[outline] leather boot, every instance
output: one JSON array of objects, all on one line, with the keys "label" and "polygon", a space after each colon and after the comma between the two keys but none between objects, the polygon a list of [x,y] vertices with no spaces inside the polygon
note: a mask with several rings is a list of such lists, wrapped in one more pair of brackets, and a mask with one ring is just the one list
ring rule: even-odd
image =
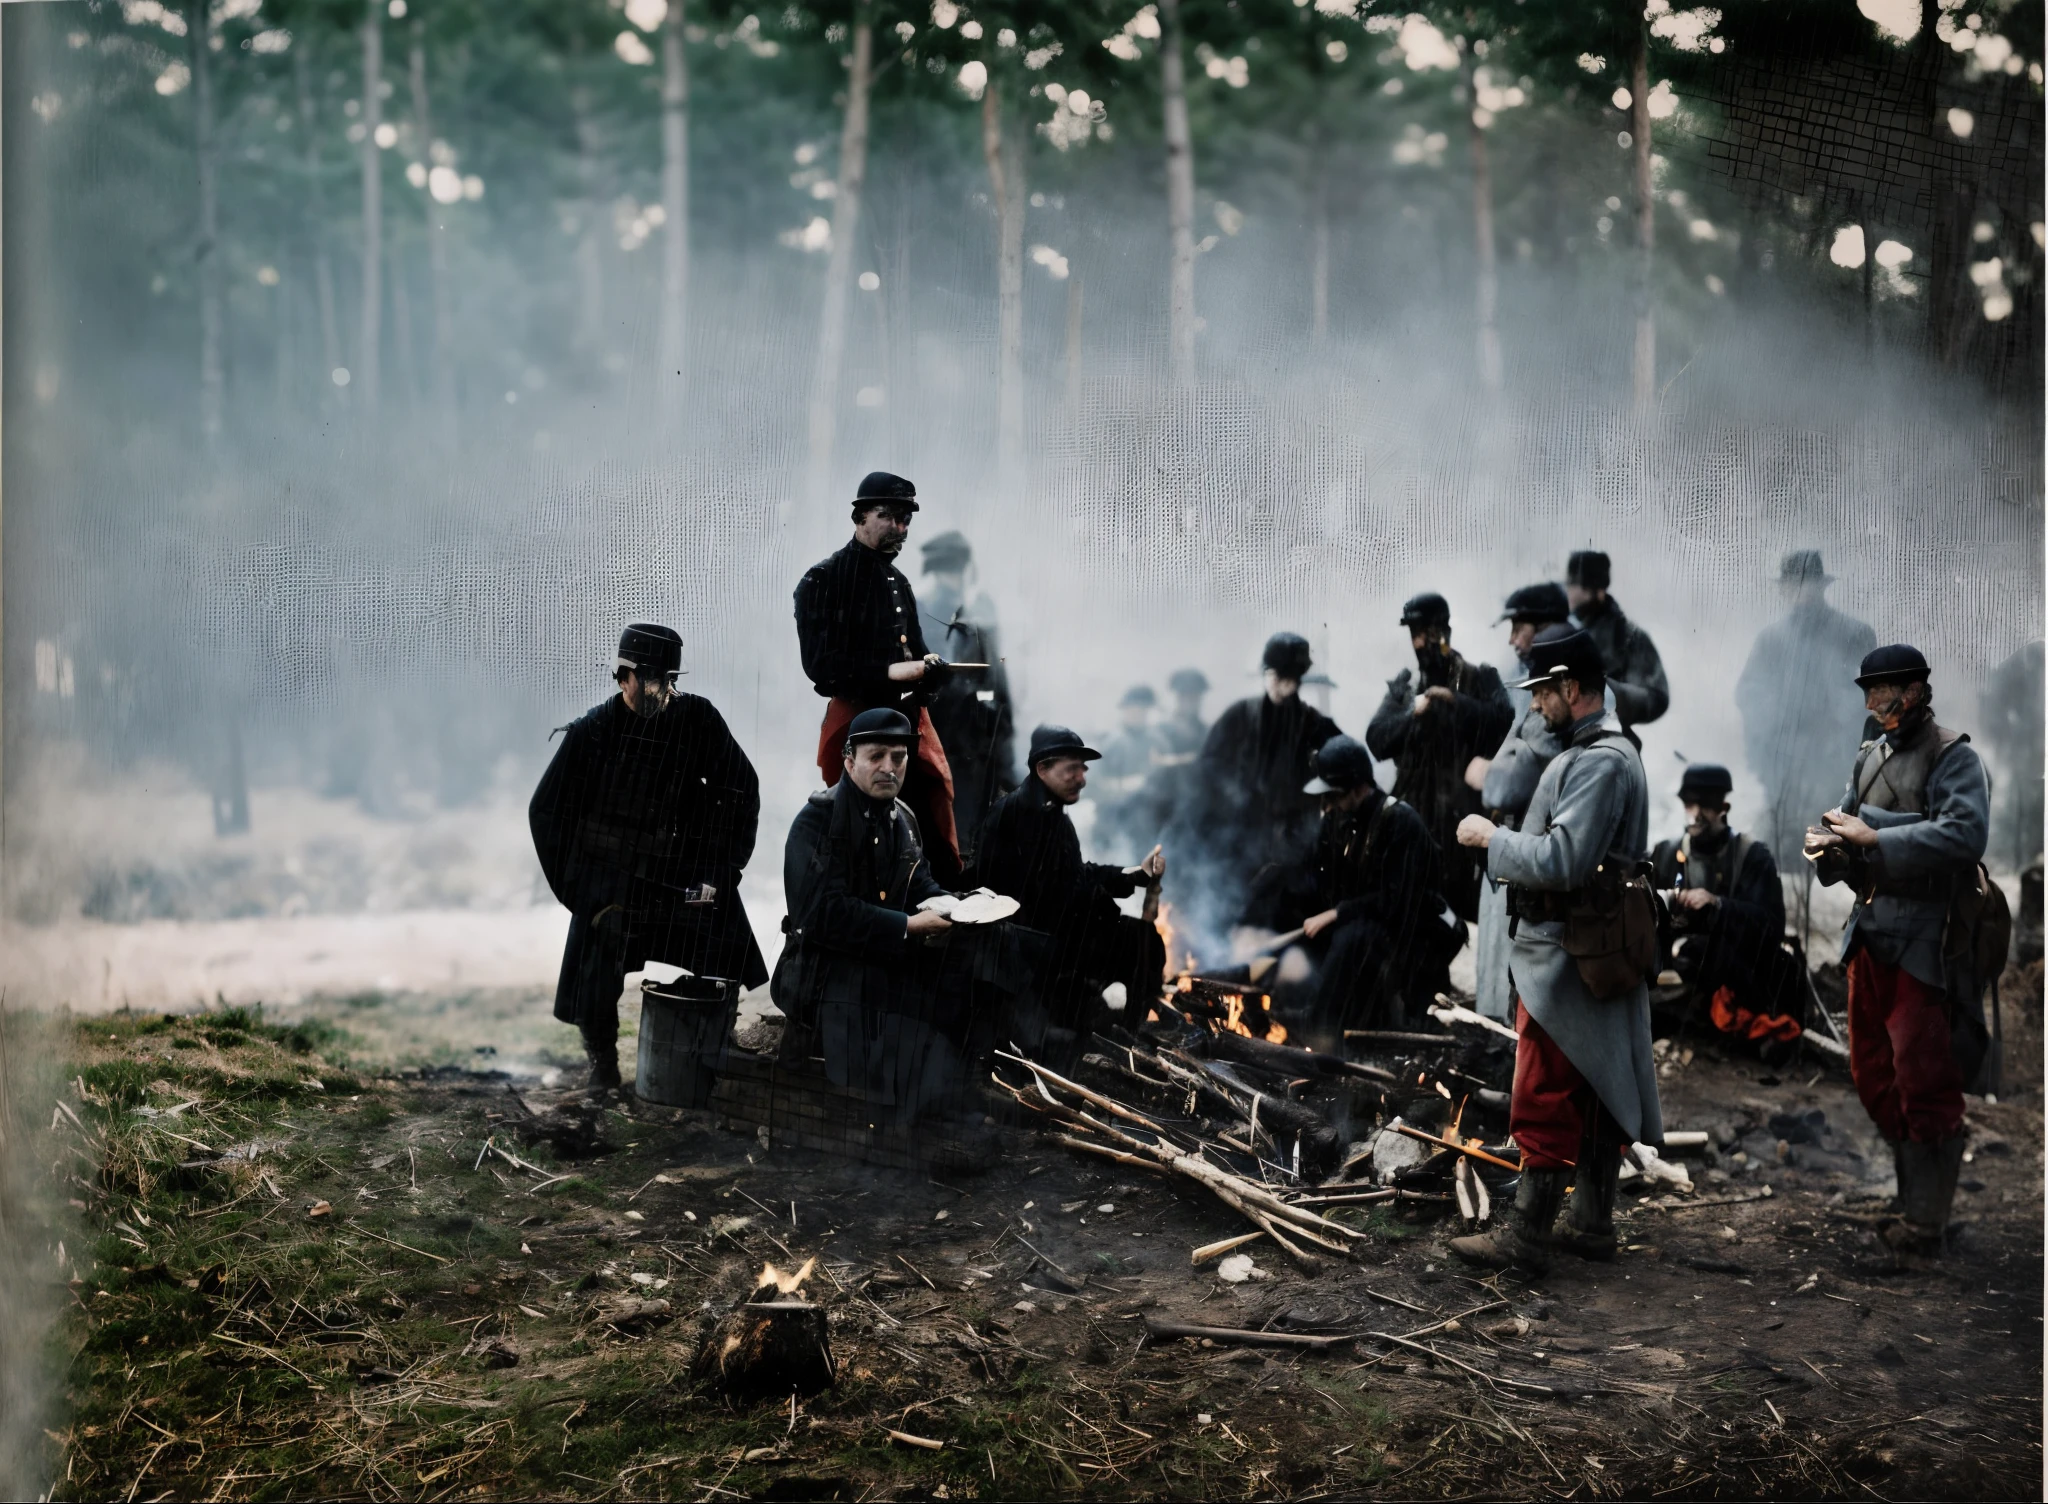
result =
[{"label": "leather boot", "polygon": [[1547,1272],[1555,1239],[1552,1229],[1571,1171],[1559,1170],[1524,1170],[1520,1180],[1512,1214],[1506,1225],[1484,1234],[1474,1234],[1450,1240],[1450,1252],[1468,1264],[1529,1274]]},{"label": "leather boot", "polygon": [[1905,1140],[1896,1145],[1899,1174],[1899,1221],[1884,1229],[1885,1240],[1898,1251],[1934,1256],[1942,1253],[1966,1136],[1958,1135],[1933,1143]]},{"label": "leather boot", "polygon": [[1619,1125],[1606,1108],[1597,1106],[1588,1115],[1582,1136],[1567,1225],[1558,1232],[1558,1245],[1581,1257],[1602,1262],[1614,1260],[1617,1244],[1613,1212],[1620,1168],[1621,1132]]},{"label": "leather boot", "polygon": [[589,1067],[584,1089],[594,1094],[621,1089],[623,1082],[617,1055],[617,1038],[615,1029],[608,1033],[585,1028],[581,1031]]}]

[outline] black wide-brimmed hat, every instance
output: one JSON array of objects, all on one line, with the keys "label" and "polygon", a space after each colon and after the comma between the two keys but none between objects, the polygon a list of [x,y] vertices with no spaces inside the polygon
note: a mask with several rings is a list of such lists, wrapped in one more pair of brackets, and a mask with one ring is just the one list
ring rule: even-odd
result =
[{"label": "black wide-brimmed hat", "polygon": [[856,490],[855,505],[889,504],[902,507],[912,512],[918,511],[915,487],[909,480],[891,473],[877,470],[864,477]]},{"label": "black wide-brimmed hat", "polygon": [[1538,633],[1528,650],[1528,663],[1533,671],[1531,676],[1519,682],[1517,688],[1532,689],[1541,685],[1571,680],[1584,684],[1590,677],[1604,680],[1605,670],[1597,643],[1589,632],[1566,626],[1553,626]]},{"label": "black wide-brimmed hat", "polygon": [[1695,763],[1687,766],[1682,776],[1678,796],[1683,803],[1726,803],[1733,787],[1732,775],[1726,766],[1709,763]]},{"label": "black wide-brimmed hat", "polygon": [[1399,625],[1415,628],[1449,627],[1451,614],[1447,600],[1439,593],[1425,592],[1412,597],[1404,603]]},{"label": "black wide-brimmed hat", "polygon": [[1782,557],[1779,578],[1782,583],[1831,582],[1836,578],[1826,573],[1820,552],[1812,549],[1791,551]]},{"label": "black wide-brimmed hat", "polygon": [[1329,738],[1312,756],[1310,765],[1313,776],[1304,786],[1304,793],[1312,795],[1347,792],[1372,781],[1374,764],[1369,751],[1360,741],[1342,734]]},{"label": "black wide-brimmed hat", "polygon": [[1579,550],[1570,555],[1567,571],[1567,582],[1589,590],[1606,590],[1611,584],[1611,565],[1607,553],[1591,550]]},{"label": "black wide-brimmed hat", "polygon": [[1100,758],[1101,753],[1085,744],[1076,732],[1065,726],[1042,724],[1034,729],[1031,736],[1028,757],[1029,765],[1034,768],[1046,760],[1063,757],[1076,757],[1088,762]]},{"label": "black wide-brimmed hat", "polygon": [[1866,689],[1878,683],[1915,681],[1929,679],[1931,670],[1925,657],[1916,647],[1900,643],[1877,647],[1863,658],[1855,684]]},{"label": "black wide-brimmed hat", "polygon": [[659,624],[637,623],[626,626],[621,636],[615,668],[628,669],[644,675],[678,673],[681,667],[682,639],[673,629]]},{"label": "black wide-brimmed hat", "polygon": [[1313,662],[1310,645],[1306,639],[1298,634],[1284,631],[1272,635],[1265,645],[1262,656],[1262,668],[1272,670],[1284,678],[1301,679],[1306,675]]},{"label": "black wide-brimmed hat", "polygon": [[849,725],[845,740],[847,748],[867,742],[878,742],[913,746],[918,740],[918,731],[909,719],[899,711],[884,707],[867,710],[857,715]]},{"label": "black wide-brimmed hat", "polygon": [[1508,621],[1527,621],[1541,625],[1563,623],[1570,615],[1569,601],[1562,586],[1552,581],[1544,581],[1518,588],[1506,598],[1502,614],[1496,619],[1496,623]]}]

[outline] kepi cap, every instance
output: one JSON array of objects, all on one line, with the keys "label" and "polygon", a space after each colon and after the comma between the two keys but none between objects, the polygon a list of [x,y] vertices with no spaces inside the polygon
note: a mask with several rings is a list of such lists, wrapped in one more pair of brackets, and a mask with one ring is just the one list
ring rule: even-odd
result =
[{"label": "kepi cap", "polygon": [[1877,683],[1922,680],[1930,678],[1930,669],[1925,657],[1917,648],[1907,644],[1900,643],[1878,647],[1864,657],[1855,684],[1866,689]]},{"label": "kepi cap", "polygon": [[1157,704],[1157,695],[1150,685],[1140,684],[1128,688],[1119,701],[1119,707],[1126,708],[1135,706],[1152,707]]},{"label": "kepi cap", "polygon": [[1496,620],[1496,624],[1508,621],[1526,621],[1542,624],[1564,623],[1570,615],[1569,602],[1562,586],[1551,580],[1520,587],[1506,598],[1502,614]]},{"label": "kepi cap", "polygon": [[1682,776],[1678,796],[1682,802],[1726,802],[1733,788],[1732,774],[1725,766],[1709,763],[1695,763],[1687,766]]},{"label": "kepi cap", "polygon": [[1425,592],[1412,597],[1404,604],[1399,624],[1413,628],[1449,627],[1451,614],[1447,600],[1439,593]]},{"label": "kepi cap", "polygon": [[621,635],[615,669],[627,669],[644,674],[656,673],[667,674],[680,672],[683,640],[673,629],[659,624],[635,623],[626,627]]},{"label": "kepi cap", "polygon": [[1198,696],[1206,693],[1211,687],[1207,678],[1198,668],[1184,668],[1174,672],[1167,683],[1170,691],[1177,695],[1191,695]]},{"label": "kepi cap", "polygon": [[1329,739],[1312,755],[1310,767],[1314,775],[1304,786],[1304,793],[1312,795],[1347,792],[1373,781],[1373,760],[1369,751],[1362,743],[1349,736],[1340,734]]},{"label": "kepi cap", "polygon": [[870,473],[861,480],[856,492],[855,505],[884,503],[902,506],[913,512],[918,510],[915,487],[908,479],[880,470]]},{"label": "kepi cap", "polygon": [[850,753],[851,748],[862,743],[877,742],[913,746],[918,740],[918,731],[906,716],[894,709],[882,707],[861,712],[849,725],[844,744]]},{"label": "kepi cap", "polygon": [[1571,554],[1568,562],[1567,582],[1589,590],[1606,590],[1611,582],[1611,567],[1609,556],[1603,552],[1591,550],[1580,550]]},{"label": "kepi cap", "polygon": [[1284,678],[1303,679],[1313,662],[1310,646],[1307,640],[1298,634],[1284,631],[1272,635],[1266,643],[1262,655],[1262,667],[1272,670]]},{"label": "kepi cap", "polygon": [[934,536],[922,545],[923,566],[926,571],[960,569],[972,562],[971,546],[963,534],[953,529]]},{"label": "kepi cap", "polygon": [[1029,765],[1034,769],[1043,761],[1059,757],[1078,757],[1085,761],[1099,760],[1101,753],[1085,744],[1076,732],[1065,726],[1042,724],[1033,729],[1028,754]]}]

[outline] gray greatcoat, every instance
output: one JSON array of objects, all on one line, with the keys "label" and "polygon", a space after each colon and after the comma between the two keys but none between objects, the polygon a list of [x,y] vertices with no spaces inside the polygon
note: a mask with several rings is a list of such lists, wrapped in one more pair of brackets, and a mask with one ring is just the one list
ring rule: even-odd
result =
[{"label": "gray greatcoat", "polygon": [[[1519,831],[1497,830],[1488,848],[1488,872],[1496,881],[1560,893],[1585,888],[1603,862],[1632,867],[1646,858],[1648,792],[1640,759],[1612,711],[1576,721],[1567,734],[1568,747],[1545,768]],[[1647,986],[1604,1001],[1592,997],[1561,942],[1562,923],[1522,920],[1511,943],[1510,970],[1521,1002],[1585,1078],[1631,1140],[1657,1146],[1662,1144],[1663,1126],[1653,1067]]]},{"label": "gray greatcoat", "polygon": [[[1563,743],[1529,704],[1529,691],[1515,691],[1522,702],[1521,714],[1492,759],[1480,795],[1487,818],[1510,829],[1519,828],[1545,767],[1563,750]],[[1513,991],[1509,967],[1510,945],[1505,885],[1488,874],[1481,883],[1475,948],[1476,1008],[1481,1014],[1505,1021],[1513,1021]]]}]

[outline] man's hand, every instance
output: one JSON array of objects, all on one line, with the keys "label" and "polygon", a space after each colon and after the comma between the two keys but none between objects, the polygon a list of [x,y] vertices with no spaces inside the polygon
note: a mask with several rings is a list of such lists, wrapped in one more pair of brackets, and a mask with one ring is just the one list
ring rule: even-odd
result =
[{"label": "man's hand", "polygon": [[928,665],[926,660],[907,660],[890,664],[886,675],[892,682],[914,682],[922,679],[926,675]]},{"label": "man's hand", "polygon": [[1481,757],[1473,757],[1464,770],[1463,779],[1467,787],[1477,792],[1482,791],[1487,776],[1490,771],[1492,759]]},{"label": "man's hand", "polygon": [[1315,938],[1337,921],[1339,912],[1334,907],[1314,915],[1305,920],[1302,927],[1304,936],[1311,939]]},{"label": "man's hand", "polygon": [[1157,885],[1163,878],[1166,868],[1162,845],[1156,844],[1139,865],[1137,870],[1145,876],[1148,886]]},{"label": "man's hand", "polygon": [[1821,817],[1829,832],[1841,840],[1858,847],[1871,848],[1878,845],[1878,832],[1859,818],[1836,809],[1828,812]]},{"label": "man's hand", "polygon": [[1693,912],[1709,911],[1719,907],[1720,898],[1703,888],[1686,888],[1678,891],[1675,896],[1675,902],[1678,907]]},{"label": "man's hand", "polygon": [[919,911],[907,916],[906,937],[917,938],[944,933],[953,926],[950,920],[935,912]]},{"label": "man's hand", "polygon": [[1481,850],[1487,849],[1497,829],[1496,824],[1481,815],[1473,814],[1464,817],[1455,830],[1458,845]]}]

